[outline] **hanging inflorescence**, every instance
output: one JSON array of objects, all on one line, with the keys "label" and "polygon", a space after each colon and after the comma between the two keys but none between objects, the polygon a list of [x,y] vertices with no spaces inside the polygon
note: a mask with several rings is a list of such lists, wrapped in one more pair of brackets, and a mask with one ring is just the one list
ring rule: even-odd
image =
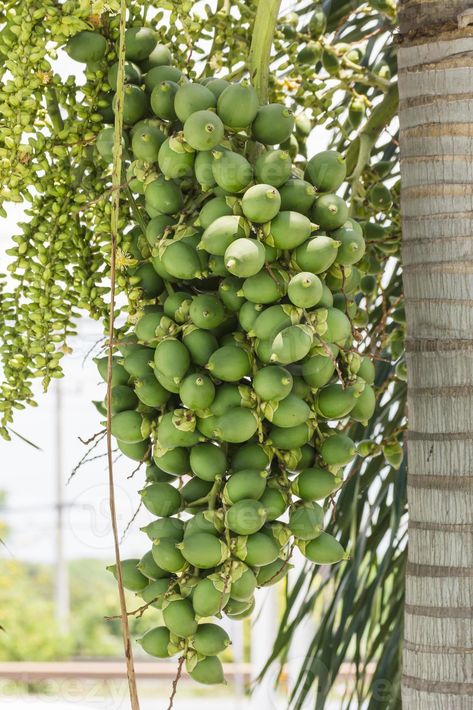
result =
[{"label": "hanging inflorescence", "polygon": [[[140,641],[145,650],[156,657],[184,656],[191,677],[205,683],[221,682],[223,675],[218,655],[230,643],[227,635],[212,617],[246,618],[254,607],[255,588],[275,583],[287,574],[295,545],[316,564],[334,564],[348,557],[340,543],[323,529],[333,493],[343,484],[343,470],[357,455],[356,443],[344,431],[350,421],[366,423],[375,411],[373,359],[357,349],[357,324],[364,325],[363,307],[347,298],[360,292],[365,242],[361,225],[349,216],[348,206],[337,193],[346,178],[346,162],[337,151],[326,151],[309,158],[303,172],[293,164],[288,149],[294,129],[294,115],[284,103],[260,105],[255,91],[246,80],[234,84],[222,78],[189,79],[149,27],[133,27],[126,31],[126,82],[124,104],[126,176],[137,225],[123,236],[121,259],[130,299],[130,323],[122,332],[112,370],[112,431],[123,454],[147,464],[147,486],[140,492],[145,506],[155,517],[144,530],[153,546],[141,559],[121,562],[124,587],[139,593],[144,603],[162,610],[164,625],[150,630]],[[84,62],[103,44],[102,35],[91,31],[72,38],[67,47],[71,57]],[[97,137],[97,151],[106,162],[113,158],[113,128],[105,127]],[[107,77],[113,90],[117,65],[110,65]],[[105,379],[107,358],[96,361]]]}]

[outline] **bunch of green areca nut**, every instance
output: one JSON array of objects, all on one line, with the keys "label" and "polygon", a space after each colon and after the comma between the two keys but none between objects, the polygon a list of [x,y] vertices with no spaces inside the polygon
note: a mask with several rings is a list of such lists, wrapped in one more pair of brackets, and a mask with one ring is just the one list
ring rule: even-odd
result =
[{"label": "bunch of green areca nut", "polygon": [[[163,625],[148,631],[139,642],[148,653],[159,658],[185,654],[188,673],[197,681],[211,684],[224,680],[219,655],[230,640],[215,618],[243,619],[252,613],[256,588],[276,583],[287,574],[294,545],[314,564],[334,564],[347,557],[343,547],[323,529],[331,496],[343,483],[343,470],[356,456],[356,444],[342,431],[348,421],[367,422],[375,408],[373,361],[357,351],[349,298],[359,291],[360,273],[356,266],[366,251],[362,227],[350,217],[346,202],[336,194],[346,177],[346,163],[339,153],[329,150],[313,156],[302,168],[294,166],[290,151],[294,120],[291,111],[283,104],[261,105],[250,82],[230,83],[221,77],[192,81],[174,64],[168,48],[157,44],[151,28],[130,28],[126,34],[125,94],[124,103],[126,177],[141,222],[128,232],[128,250],[134,262],[126,274],[138,297],[138,313],[113,360],[112,432],[122,453],[134,460],[146,462],[146,484],[141,492],[143,503],[154,517],[143,530],[149,539],[149,550],[141,558],[122,561],[123,584],[162,612]],[[74,36],[67,47],[72,58],[95,63],[105,60],[107,40],[94,32]],[[113,127],[105,126],[97,138],[97,151],[107,164],[112,160]],[[116,89],[117,64],[107,69],[111,93]],[[113,96],[103,114],[106,122],[113,122]],[[96,360],[101,374],[106,380],[107,358]]]}]

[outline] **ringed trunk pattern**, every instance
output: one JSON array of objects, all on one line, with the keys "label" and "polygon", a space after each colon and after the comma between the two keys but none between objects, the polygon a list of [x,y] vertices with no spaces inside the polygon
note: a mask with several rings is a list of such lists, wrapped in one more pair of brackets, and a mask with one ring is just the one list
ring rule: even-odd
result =
[{"label": "ringed trunk pattern", "polygon": [[400,26],[404,37],[399,52],[404,285],[408,328],[409,485],[408,492],[410,518],[403,669],[403,705],[406,710],[466,710],[473,705],[473,287],[473,26],[459,29],[458,16],[472,5],[458,0],[451,2],[408,0],[401,3]]}]

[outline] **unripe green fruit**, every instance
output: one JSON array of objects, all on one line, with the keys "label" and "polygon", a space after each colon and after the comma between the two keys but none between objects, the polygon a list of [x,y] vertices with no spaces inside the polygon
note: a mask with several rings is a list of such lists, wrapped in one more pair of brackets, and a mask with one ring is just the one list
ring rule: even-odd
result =
[{"label": "unripe green fruit", "polygon": [[251,567],[258,567],[270,564],[277,559],[280,551],[277,543],[274,538],[262,533],[257,532],[246,537],[241,538],[236,538],[235,545],[235,556],[242,560]]},{"label": "unripe green fruit", "polygon": [[[204,204],[199,213],[199,219],[200,225],[205,231],[216,221],[221,217],[233,215],[232,209],[223,197],[215,197]],[[204,238],[204,234],[202,238]]]},{"label": "unripe green fruit", "polygon": [[321,192],[336,192],[345,179],[347,171],[346,163],[342,155],[336,151],[324,151],[312,157],[308,162],[305,174],[305,178]]},{"label": "unripe green fruit", "polygon": [[[148,111],[149,106],[149,102],[147,94],[142,89],[134,85],[130,84],[125,86],[124,90],[123,113],[123,120],[125,124],[130,125],[134,124],[144,118]],[[113,110],[116,111],[116,98],[113,99],[112,106]]]},{"label": "unripe green fruit", "polygon": [[333,238],[340,243],[337,254],[336,263],[348,266],[359,262],[364,255],[366,247],[362,231],[357,222],[353,220],[349,219],[345,224],[333,233]]},{"label": "unripe green fruit", "polygon": [[207,151],[213,149],[220,143],[224,136],[224,127],[222,122],[216,114],[207,110],[193,112],[187,119],[184,125],[184,138],[189,145],[196,150],[203,151]]},{"label": "unripe green fruit", "polygon": [[253,170],[251,164],[240,154],[227,150],[215,150],[212,154],[214,159],[212,165],[212,172],[217,185],[222,188],[225,192],[234,193],[238,193],[244,190],[249,184],[253,177]]},{"label": "unripe green fruit", "polygon": [[135,408],[138,404],[138,399],[133,389],[125,385],[115,385],[111,391],[111,412],[114,414]]},{"label": "unripe green fruit", "polygon": [[272,522],[281,516],[285,511],[288,506],[288,498],[286,494],[282,492],[277,485],[271,485],[272,481],[271,480],[259,500],[265,509],[267,522]]},{"label": "unripe green fruit", "polygon": [[145,190],[145,199],[147,204],[165,214],[175,214],[183,207],[183,197],[179,186],[172,181],[166,179],[162,176],[160,176],[148,184]]},{"label": "unripe green fruit", "polygon": [[190,504],[206,496],[210,491],[212,487],[212,483],[210,482],[204,481],[196,477],[190,479],[180,490],[181,495],[186,504]]},{"label": "unripe green fruit", "polygon": [[135,61],[141,61],[147,58],[156,46],[156,37],[154,31],[147,27],[132,27],[125,30],[125,54],[126,58]]},{"label": "unripe green fruit", "polygon": [[129,410],[120,412],[112,416],[111,428],[113,436],[123,442],[130,444],[134,444],[143,441],[149,436],[150,430],[148,421],[144,419],[139,412]]},{"label": "unripe green fruit", "polygon": [[287,560],[280,558],[278,558],[267,565],[258,568],[256,576],[257,576],[258,587],[270,586],[277,583],[286,576],[292,565],[288,564]]},{"label": "unripe green fruit", "polygon": [[227,345],[218,349],[212,354],[206,367],[214,377],[225,382],[236,382],[250,374],[251,370],[251,363],[248,353],[242,348],[235,345]]},{"label": "unripe green fruit", "polygon": [[197,373],[189,375],[182,381],[179,392],[179,395],[183,404],[190,409],[195,410],[208,408],[213,402],[215,395],[215,387],[210,378],[205,375]]},{"label": "unripe green fruit", "polygon": [[175,219],[167,215],[160,215],[150,220],[146,228],[146,238],[151,247],[155,246],[158,241],[167,233],[172,233],[168,228],[175,224]]},{"label": "unripe green fruit", "polygon": [[156,370],[160,372],[170,379],[175,380],[178,385],[187,372],[190,366],[190,357],[189,352],[184,344],[180,341],[174,338],[169,338],[161,341],[154,352],[154,359]]},{"label": "unripe green fruit", "polygon": [[263,153],[257,158],[255,165],[255,174],[259,183],[265,183],[277,188],[284,184],[283,190],[292,173],[292,162],[288,152],[281,150],[271,150]]},{"label": "unripe green fruit", "polygon": [[222,303],[216,296],[209,294],[201,294],[194,298],[190,308],[190,317],[193,323],[199,328],[211,330],[218,327],[225,319],[225,311]]},{"label": "unripe green fruit", "polygon": [[182,77],[182,72],[177,67],[169,66],[159,66],[150,69],[147,73],[144,80],[146,89],[151,94],[157,85],[158,86],[163,82],[170,81],[176,84],[176,92],[178,87],[178,83]]},{"label": "unripe green fruit", "polygon": [[[197,182],[199,183],[203,191],[206,192],[211,188],[215,186],[216,182],[213,174],[212,167],[214,160],[213,156],[211,152],[198,152],[195,158],[194,167],[194,171]],[[231,214],[232,210],[228,213]]]},{"label": "unripe green fruit", "polygon": [[324,418],[333,420],[343,418],[349,414],[356,404],[358,392],[352,387],[345,387],[339,384],[329,384],[318,392],[317,401],[317,409]]},{"label": "unripe green fruit", "polygon": [[242,289],[245,298],[253,303],[268,304],[278,301],[283,298],[287,290],[287,275],[285,271],[278,269],[263,270],[245,280]]},{"label": "unripe green fruit", "polygon": [[223,528],[223,520],[219,516],[220,514],[214,511],[202,511],[197,513],[186,522],[184,536],[186,538],[194,535],[203,533],[217,537],[219,534],[219,530]]},{"label": "unripe green fruit", "polygon": [[308,542],[302,543],[299,547],[306,558],[317,564],[334,564],[348,558],[343,548],[337,540],[327,533],[323,532],[320,536]]},{"label": "unripe green fruit", "polygon": [[224,677],[222,664],[217,656],[208,656],[198,662],[192,670],[188,670],[190,678],[202,684],[210,685],[219,684],[224,682]]},{"label": "unripe green fruit", "polygon": [[257,585],[256,577],[253,571],[248,567],[246,567],[241,576],[231,584],[231,598],[236,601],[247,602],[252,599],[254,593]]},{"label": "unripe green fruit", "polygon": [[175,82],[171,80],[165,80],[156,85],[153,89],[150,98],[151,109],[155,115],[164,120],[175,120],[177,117],[174,108],[174,100],[178,90],[179,90],[179,85]]},{"label": "unripe green fruit", "polygon": [[267,471],[254,469],[245,469],[232,474],[229,478],[224,488],[223,495],[224,500],[227,505],[235,504],[244,499],[252,499],[256,500],[260,499],[266,487]]},{"label": "unripe green fruit", "polygon": [[323,230],[335,230],[342,226],[347,221],[348,215],[348,207],[345,201],[337,195],[333,194],[324,194],[317,198],[311,212],[311,219]]},{"label": "unripe green fruit", "polygon": [[[137,592],[143,590],[148,584],[148,579],[139,571],[137,566],[140,561],[136,558],[121,560],[120,565],[123,585],[126,589]],[[118,580],[116,563],[108,566],[107,570],[112,572],[116,580]]]},{"label": "unripe green fruit", "polygon": [[277,334],[294,323],[298,323],[297,312],[294,308],[291,312],[291,307],[280,305],[275,305],[265,309],[256,317],[250,334],[261,340],[274,340]]},{"label": "unripe green fruit", "polygon": [[228,214],[217,218],[206,228],[201,238],[200,247],[204,249],[210,254],[223,256],[230,245],[236,240],[241,237],[245,237],[248,233],[244,220],[240,216]]},{"label": "unripe green fruit", "polygon": [[114,133],[114,128],[110,127],[104,127],[98,134],[96,140],[96,147],[98,152],[103,159],[108,163],[112,163],[113,159]]},{"label": "unripe green fruit", "polygon": [[340,487],[341,483],[341,479],[334,476],[331,472],[326,469],[318,467],[304,469],[294,480],[291,485],[291,491],[303,500],[308,502],[325,499]]},{"label": "unripe green fruit", "polygon": [[155,657],[162,658],[168,658],[173,654],[170,654],[168,649],[170,642],[170,630],[164,626],[160,627],[157,627],[147,632],[142,638],[137,640],[145,652]]},{"label": "unripe green fruit", "polygon": [[153,463],[149,462],[146,467],[145,476],[146,483],[151,483],[172,482],[176,476],[174,474],[170,474],[166,472],[157,466]]},{"label": "unripe green fruit", "polygon": [[270,228],[271,235],[275,246],[279,249],[284,250],[295,249],[309,238],[312,230],[312,226],[310,220],[300,213],[293,211],[282,211],[272,220]]},{"label": "unripe green fruit", "polygon": [[155,449],[153,456],[155,463],[164,471],[175,476],[181,476],[190,473],[189,454],[186,448],[178,447],[165,452],[166,453],[159,452]]},{"label": "unripe green fruit", "polygon": [[308,214],[315,201],[316,195],[316,189],[309,183],[300,179],[290,179],[280,188],[281,204],[281,210],[286,211],[293,211],[304,214]]},{"label": "unripe green fruit", "polygon": [[311,392],[311,388],[309,384],[300,376],[295,376],[293,379],[293,387],[291,391],[292,394],[304,400],[309,399],[310,401]]},{"label": "unripe green fruit", "polygon": [[369,385],[373,385],[375,380],[375,366],[371,359],[367,356],[362,358],[362,361],[357,373],[358,377],[362,379]]},{"label": "unripe green fruit", "polygon": [[154,350],[140,345],[136,349],[129,353],[128,353],[123,361],[123,366],[128,373],[133,377],[145,377],[151,374],[151,368],[150,364],[153,360]]},{"label": "unripe green fruit", "polygon": [[229,272],[240,278],[246,278],[255,275],[263,268],[265,261],[265,250],[263,244],[255,239],[245,238],[236,239],[226,250],[224,256],[225,262],[225,266]]},{"label": "unripe green fruit", "polygon": [[242,620],[249,617],[253,611],[255,607],[255,599],[253,598],[242,602],[231,598],[227,604],[224,610],[225,614],[231,619],[236,620]]},{"label": "unripe green fruit", "polygon": [[258,427],[258,421],[256,415],[252,410],[240,407],[234,407],[217,418],[215,432],[219,439],[228,443],[242,443],[247,441],[252,438],[256,432]]},{"label": "unripe green fruit", "polygon": [[315,66],[320,59],[321,55],[321,45],[316,42],[308,42],[299,52],[296,57],[298,64],[302,64],[311,65]]},{"label": "unripe green fruit", "polygon": [[178,636],[187,638],[195,634],[198,626],[192,605],[188,599],[171,601],[163,610],[163,616],[164,622],[170,631]]},{"label": "unripe green fruit", "polygon": [[202,655],[209,656],[215,655],[224,651],[230,644],[230,639],[226,631],[218,625],[209,623],[204,623],[199,625],[196,633],[192,639],[191,643],[195,650]]},{"label": "unripe green fruit", "polygon": [[264,368],[258,371],[253,379],[253,386],[259,397],[265,401],[277,402],[282,400],[290,394],[293,384],[293,379],[291,373],[286,369],[280,366],[275,365]]},{"label": "unripe green fruit", "polygon": [[315,503],[303,503],[294,508],[290,513],[288,526],[293,535],[298,539],[307,540],[311,540],[315,538],[321,533],[323,524],[324,516],[322,507]]},{"label": "unripe green fruit", "polygon": [[155,298],[161,294],[164,289],[164,283],[162,278],[157,273],[151,263],[145,262],[136,268],[133,273],[133,277],[138,280],[138,285],[146,298]]},{"label": "unripe green fruit", "polygon": [[306,241],[298,247],[295,252],[294,259],[296,263],[302,270],[317,274],[327,271],[334,262],[337,256],[338,245],[336,241],[324,235],[320,235]]},{"label": "unripe green fruit", "polygon": [[161,578],[166,575],[166,571],[159,567],[156,563],[154,559],[151,550],[142,557],[137,566],[140,572],[145,575],[148,579],[152,580],[156,580]]},{"label": "unripe green fruit", "polygon": [[338,433],[330,436],[324,440],[320,448],[321,455],[325,462],[330,466],[342,466],[350,463],[356,454],[356,447],[353,441],[348,436]]},{"label": "unripe green fruit", "polygon": [[159,149],[158,156],[158,165],[165,178],[169,180],[180,179],[192,176],[195,157],[195,153],[186,151],[182,147],[182,142],[175,139],[166,138],[163,142]]},{"label": "unripe green fruit", "polygon": [[153,483],[140,491],[143,503],[148,510],[155,515],[161,517],[165,517],[172,516],[180,510],[182,503],[181,496],[178,490],[168,483]]},{"label": "unripe green fruit", "polygon": [[156,332],[160,325],[163,314],[162,310],[149,312],[144,314],[136,324],[134,330],[138,340],[146,343],[147,344],[153,344],[157,341]]},{"label": "unripe green fruit", "polygon": [[182,554],[178,548],[178,542],[171,538],[162,538],[155,541],[152,548],[152,555],[157,565],[168,573],[176,573],[182,570],[186,566],[186,561]]},{"label": "unripe green fruit", "polygon": [[253,327],[256,320],[261,313],[263,309],[261,304],[257,304],[250,302],[243,304],[240,310],[238,316],[239,322],[243,330],[247,332],[251,331]]},{"label": "unripe green fruit", "polygon": [[309,33],[313,39],[318,39],[325,33],[327,25],[327,18],[323,10],[322,5],[316,5],[313,13],[309,21]]},{"label": "unripe green fruit", "polygon": [[184,533],[184,522],[178,518],[168,517],[164,517],[153,521],[141,529],[141,531],[145,532],[152,541],[168,537],[178,542],[182,540]]},{"label": "unripe green fruit", "polygon": [[351,337],[351,324],[347,316],[341,311],[335,308],[327,308],[325,324],[328,328],[321,335],[322,340],[328,343],[332,343],[338,345],[343,346],[347,340],[347,339]]},{"label": "unripe green fruit", "polygon": [[165,596],[165,595],[169,588],[171,583],[171,578],[167,576],[151,582],[143,591],[139,593],[140,598],[147,604],[150,604],[153,608],[161,609]]},{"label": "unripe green fruit", "polygon": [[164,389],[160,383],[156,380],[155,376],[152,374],[145,378],[137,380],[135,383],[135,391],[138,398],[142,403],[150,407],[159,408],[163,406],[169,399],[170,393]]},{"label": "unripe green fruit", "polygon": [[218,342],[213,334],[204,329],[194,328],[184,333],[182,340],[183,343],[189,352],[192,362],[201,366],[205,365],[208,361],[211,355],[218,347]]},{"label": "unripe green fruit", "polygon": [[288,285],[288,294],[289,298],[294,305],[307,309],[311,308],[319,303],[323,294],[323,285],[319,278],[314,274],[310,272],[302,272],[292,277]]},{"label": "unripe green fruit", "polygon": [[239,84],[233,84],[229,86],[222,92],[218,98],[217,107],[217,113],[225,125],[232,129],[238,130],[247,127],[254,119],[258,111],[259,102],[256,92],[248,82],[242,82]]},{"label": "unripe green fruit", "polygon": [[373,415],[376,407],[376,398],[374,390],[370,385],[366,385],[360,395],[357,399],[355,404],[350,413],[351,419],[364,423],[369,421]]},{"label": "unripe green fruit", "polygon": [[372,206],[379,211],[389,210],[393,204],[393,200],[391,192],[382,182],[373,186],[368,195],[368,198]]},{"label": "unripe green fruit", "polygon": [[202,617],[207,617],[214,616],[221,611],[228,601],[230,596],[229,591],[221,591],[216,588],[210,579],[206,578],[200,580],[194,589],[192,603],[196,614]]},{"label": "unripe green fruit", "polygon": [[185,123],[190,116],[195,112],[209,109],[216,106],[216,99],[213,93],[200,84],[190,82],[181,86],[178,90],[175,97],[174,105],[177,116],[182,123]]},{"label": "unripe green fruit", "polygon": [[252,467],[257,469],[262,470],[268,467],[271,461],[270,457],[260,444],[254,443],[249,443],[238,448],[233,457],[231,462],[232,470],[237,471]]},{"label": "unripe green fruit", "polygon": [[310,441],[312,434],[312,430],[309,424],[307,422],[291,428],[283,428],[276,426],[272,426],[269,435],[268,443],[279,449],[286,451],[301,447]]},{"label": "unripe green fruit", "polygon": [[264,408],[266,418],[275,425],[284,428],[289,428],[297,426],[308,420],[311,413],[310,407],[302,399],[291,393],[282,400],[275,404],[270,403],[267,407]]},{"label": "unripe green fruit", "polygon": [[266,512],[264,508],[258,501],[251,499],[242,499],[227,510],[225,517],[225,524],[231,531],[241,535],[250,535],[260,530],[266,521]]},{"label": "unripe green fruit", "polygon": [[210,569],[218,566],[228,559],[229,551],[225,543],[213,535],[206,533],[197,533],[186,537],[180,547],[180,548],[185,559],[192,565],[200,569]]},{"label": "unripe green fruit", "polygon": [[230,86],[230,84],[227,80],[219,78],[210,79],[210,81],[206,82],[205,86],[214,94],[217,100],[221,94],[226,88]]},{"label": "unripe green fruit", "polygon": [[260,142],[267,145],[272,145],[281,144],[289,138],[294,128],[294,118],[291,110],[281,104],[272,103],[260,107],[252,124],[252,133],[255,139]]},{"label": "unripe green fruit", "polygon": [[271,362],[276,362],[285,365],[299,361],[306,357],[312,346],[313,338],[313,334],[309,326],[301,325],[294,325],[286,328],[276,335],[272,344]]},{"label": "unripe green fruit", "polygon": [[107,50],[107,42],[104,36],[97,32],[85,30],[78,33],[69,39],[66,46],[66,53],[74,60],[83,63],[87,63],[100,61],[104,56]]},{"label": "unripe green fruit", "polygon": [[245,302],[245,298],[239,294],[241,290],[242,282],[241,280],[234,277],[227,277],[222,280],[219,285],[218,292],[219,296],[226,307],[230,311],[237,313]]},{"label": "unripe green fruit", "polygon": [[215,433],[217,425],[217,417],[213,415],[210,416],[200,417],[197,416],[197,428],[204,438],[209,439],[213,439],[217,438]]},{"label": "unripe green fruit", "polygon": [[119,449],[124,455],[133,460],[138,461],[144,461],[149,453],[150,447],[150,443],[148,438],[144,440],[136,443],[130,443],[121,441],[117,439],[117,445]]},{"label": "unripe green fruit", "polygon": [[157,436],[158,441],[161,446],[166,449],[172,449],[178,447],[192,447],[200,441],[200,434],[189,425],[195,416],[188,410],[181,409],[164,414],[158,425]]},{"label": "unripe green fruit", "polygon": [[262,223],[267,222],[275,218],[279,211],[281,203],[281,199],[278,190],[269,184],[259,184],[248,188],[243,196],[242,203],[242,209],[245,216],[250,220],[256,223]]},{"label": "unripe green fruit", "polygon": [[[124,69],[125,74],[124,79],[125,84],[134,84],[139,86],[142,81],[141,72],[139,67],[131,62],[125,62]],[[110,66],[107,75],[107,80],[113,91],[117,91],[118,62],[117,62]]]}]

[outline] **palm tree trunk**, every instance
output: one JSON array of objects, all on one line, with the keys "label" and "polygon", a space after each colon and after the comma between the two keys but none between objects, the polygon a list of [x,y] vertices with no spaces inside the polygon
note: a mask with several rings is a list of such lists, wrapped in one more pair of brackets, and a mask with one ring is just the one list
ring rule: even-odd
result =
[{"label": "palm tree trunk", "polygon": [[465,710],[473,708],[473,26],[459,28],[458,16],[473,5],[473,0],[400,0],[400,24],[402,40],[399,52],[404,284],[408,329],[407,352],[409,381],[408,396],[409,422],[408,448],[409,466],[408,498],[410,515],[403,669],[403,706],[405,710]]}]

